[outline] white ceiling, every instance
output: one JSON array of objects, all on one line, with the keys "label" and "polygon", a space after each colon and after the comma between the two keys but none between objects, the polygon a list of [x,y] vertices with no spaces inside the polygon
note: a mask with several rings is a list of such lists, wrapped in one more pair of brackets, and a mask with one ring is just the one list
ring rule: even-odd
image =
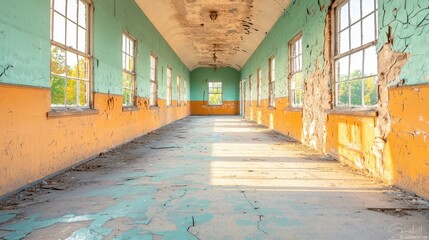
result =
[{"label": "white ceiling", "polygon": [[[220,67],[229,66],[240,70],[256,49],[284,11],[288,7],[292,0],[136,0],[137,4],[177,54],[190,70],[200,67]],[[213,22],[210,17],[210,11],[216,11],[219,16]],[[214,62],[214,53],[217,57]]]}]

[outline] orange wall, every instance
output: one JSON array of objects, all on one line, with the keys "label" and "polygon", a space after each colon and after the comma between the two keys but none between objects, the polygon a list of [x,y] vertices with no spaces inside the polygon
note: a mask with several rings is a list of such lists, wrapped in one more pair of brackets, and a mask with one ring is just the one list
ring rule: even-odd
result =
[{"label": "orange wall", "polygon": [[223,104],[220,106],[209,106],[207,101],[191,101],[191,114],[194,115],[239,115],[239,101],[223,101]]},{"label": "orange wall", "polygon": [[371,151],[375,136],[375,132],[374,128],[376,123],[376,117],[358,116],[352,116],[333,114],[328,114],[327,127],[326,152],[341,162],[354,167],[371,172],[372,174],[376,174],[376,161],[375,157]]},{"label": "orange wall", "polygon": [[[24,87],[0,84],[0,161],[1,165],[0,178],[0,196],[11,192],[46,176],[67,168],[81,161],[92,157],[99,153],[142,135],[177,120],[190,115],[190,107],[183,104],[179,107],[166,108],[164,100],[159,100],[159,108],[151,110],[147,109],[147,99],[138,99],[138,105],[142,107],[139,111],[122,112],[122,96],[102,94],[94,94],[94,108],[99,110],[99,114],[80,116],[66,116],[55,118],[47,118],[47,114],[50,110],[50,90],[45,88]],[[177,105],[174,101],[173,106]]]},{"label": "orange wall", "polygon": [[302,135],[302,110],[294,110],[288,109],[290,103],[288,98],[276,98],[276,108],[268,108],[268,100],[262,100],[262,105],[257,107],[257,101],[253,101],[251,107],[249,101],[246,102],[246,118],[268,127],[276,131],[289,136],[294,139],[301,141]]},{"label": "orange wall", "polygon": [[429,85],[423,86],[389,88],[389,110],[391,117],[391,132],[388,137],[385,152],[385,159],[391,159],[393,170],[394,183],[401,187],[415,192],[429,199]]}]

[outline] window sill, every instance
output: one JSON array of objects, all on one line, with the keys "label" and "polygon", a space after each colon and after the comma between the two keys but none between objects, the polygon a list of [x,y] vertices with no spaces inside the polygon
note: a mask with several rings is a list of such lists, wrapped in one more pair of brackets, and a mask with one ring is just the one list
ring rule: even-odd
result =
[{"label": "window sill", "polygon": [[128,112],[139,111],[140,109],[138,107],[134,106],[123,106],[122,109],[123,112]]},{"label": "window sill", "polygon": [[174,106],[172,105],[167,105],[166,107],[167,109],[174,108]]},{"label": "window sill", "polygon": [[303,108],[301,107],[288,107],[284,109],[285,111],[292,112],[302,112],[303,110]]},{"label": "window sill", "polygon": [[268,106],[267,109],[270,110],[276,110],[276,107],[272,106]]},{"label": "window sill", "polygon": [[150,105],[149,110],[158,110],[159,108],[159,106],[151,106]]},{"label": "window sill", "polygon": [[57,109],[52,109],[47,113],[47,117],[50,118],[68,117],[71,116],[78,116],[95,115],[99,113],[99,111],[95,109],[86,109],[72,108],[55,108]]},{"label": "window sill", "polygon": [[325,110],[325,112],[329,115],[341,115],[354,116],[373,117],[377,117],[379,112],[373,109],[367,110],[362,110],[344,109],[331,109],[329,110]]}]

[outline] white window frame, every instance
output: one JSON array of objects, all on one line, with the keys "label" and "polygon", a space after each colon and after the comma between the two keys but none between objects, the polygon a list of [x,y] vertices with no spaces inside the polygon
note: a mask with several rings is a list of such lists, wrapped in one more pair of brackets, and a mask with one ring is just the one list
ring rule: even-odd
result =
[{"label": "white window frame", "polygon": [[171,67],[167,67],[166,71],[167,79],[167,94],[166,105],[168,106],[172,106],[172,69]]},{"label": "white window frame", "polygon": [[[302,67],[303,62],[302,41],[302,32],[293,37],[290,41],[288,45],[289,53],[289,93],[290,103],[293,108],[302,108],[304,95],[304,83]],[[301,81],[298,85],[295,79],[301,77]],[[297,101],[299,99],[302,101]]]},{"label": "white window frame", "polygon": [[[158,106],[158,73],[157,75],[158,69],[158,57],[153,53],[151,53],[150,56],[150,74],[149,72],[150,78],[149,76],[150,84],[150,98],[149,96],[150,105],[151,107],[155,107]],[[152,64],[152,59],[154,63],[154,67]]]},{"label": "white window frame", "polygon": [[[209,81],[208,84],[208,105],[211,106],[222,106],[223,104],[223,82],[219,81]],[[210,103],[210,95],[220,95],[220,103],[214,104]],[[220,83],[220,93],[212,92],[212,90],[217,89],[219,89],[219,87],[210,87],[211,83]]]},{"label": "white window frame", "polygon": [[[64,13],[55,8],[55,1],[51,1],[50,6],[50,32],[51,54],[51,108],[64,108],[68,109],[77,108],[91,108],[93,104],[93,99],[92,91],[93,87],[92,56],[92,40],[93,18],[93,4],[91,0],[77,0],[76,19],[72,19],[69,15],[68,6],[68,1],[66,0],[65,5]],[[54,77],[60,78],[64,79],[64,100],[62,104],[53,104],[52,93]],[[64,72],[60,73],[54,73],[52,67],[52,56],[53,48],[63,52],[64,52]],[[56,24],[60,24],[54,20],[57,16],[64,19],[64,43],[55,38],[55,30]],[[67,85],[72,81],[76,81],[76,99],[73,104],[68,104],[67,97]],[[70,59],[69,55],[76,55],[77,76],[72,76],[68,72],[68,63],[67,59]],[[68,26],[76,28],[75,42],[76,46],[68,44]],[[79,30],[83,30],[85,33],[85,50],[79,49],[79,40]],[[84,4],[86,7],[85,17],[86,21],[81,25],[79,13],[80,4]],[[81,104],[80,88],[78,86],[78,82],[84,84],[86,91],[84,95],[85,100],[83,104]],[[84,75],[81,75],[80,68],[84,67]],[[83,59],[85,62],[82,67],[80,63]]]},{"label": "white window frame", "polygon": [[[136,61],[137,57],[136,53],[137,45],[136,47],[137,42],[135,38],[127,32],[125,30],[122,35],[123,44],[122,47],[122,76],[123,98],[123,106],[135,106],[136,92]],[[131,80],[128,86],[126,86],[124,76],[127,75],[131,76]],[[131,101],[125,102],[125,98],[126,90],[129,90],[128,96]],[[133,61],[132,66],[126,63],[132,60]]]},{"label": "white window frame", "polygon": [[249,78],[249,106],[253,106],[253,96],[252,89],[253,91],[252,86],[252,74],[250,74],[248,80]]},{"label": "white window frame", "polygon": [[275,57],[273,56],[269,58],[268,63],[268,83],[269,103],[269,107],[275,107]]},{"label": "white window frame", "polygon": [[259,68],[257,70],[257,106],[260,107],[262,106],[262,70],[263,69]]},{"label": "white window frame", "polygon": [[180,106],[181,104],[181,78],[179,74],[176,78],[177,84],[176,82],[177,90],[177,106]]},{"label": "white window frame", "polygon": [[[378,65],[378,56],[376,52],[376,47],[378,40],[378,28],[377,24],[378,18],[378,0],[374,0],[374,11],[362,16],[362,1],[360,1],[360,15],[357,21],[352,22],[350,14],[350,0],[339,0],[332,6],[332,16],[333,22],[332,26],[333,40],[332,54],[333,58],[333,79],[334,107],[340,110],[371,110],[376,108],[378,96],[378,69],[376,69],[375,73],[366,76],[365,63],[365,56],[372,48],[375,53],[377,65]],[[351,78],[351,56],[362,52],[362,77]],[[370,32],[363,29],[363,20],[368,18],[374,13],[373,29],[374,28],[374,40],[366,43],[363,42],[364,36]],[[365,80],[368,80],[373,77],[373,85],[375,93],[375,100],[374,104],[368,105],[365,104]],[[352,99],[351,82],[354,82],[360,81],[362,90],[361,95],[361,104],[352,104]],[[360,38],[361,44],[353,49],[352,44],[351,28],[360,24]],[[340,23],[341,19],[340,12],[341,7],[348,5],[347,6],[348,19],[347,17],[348,25],[344,29],[340,29]],[[344,104],[341,104],[339,93],[340,84],[347,84],[348,92],[348,102]],[[340,47],[340,33],[344,32],[348,30],[348,50],[341,52]],[[341,80],[340,73],[341,60],[345,59],[347,58],[348,63],[344,61],[348,72],[345,80]]]}]

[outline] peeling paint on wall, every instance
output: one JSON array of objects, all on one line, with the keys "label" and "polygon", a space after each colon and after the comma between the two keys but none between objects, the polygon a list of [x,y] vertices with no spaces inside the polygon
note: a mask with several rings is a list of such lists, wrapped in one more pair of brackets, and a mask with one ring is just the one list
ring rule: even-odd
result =
[{"label": "peeling paint on wall", "polygon": [[[378,46],[380,51],[386,43],[393,39],[392,44],[392,50],[396,52],[412,54],[407,63],[403,67],[400,76],[404,81],[403,85],[412,85],[425,83],[429,83],[429,61],[427,56],[429,55],[429,0],[415,0],[411,1],[401,0],[387,0],[383,1],[379,0],[379,25],[380,32]],[[394,83],[388,86],[390,87],[396,84]]]}]

